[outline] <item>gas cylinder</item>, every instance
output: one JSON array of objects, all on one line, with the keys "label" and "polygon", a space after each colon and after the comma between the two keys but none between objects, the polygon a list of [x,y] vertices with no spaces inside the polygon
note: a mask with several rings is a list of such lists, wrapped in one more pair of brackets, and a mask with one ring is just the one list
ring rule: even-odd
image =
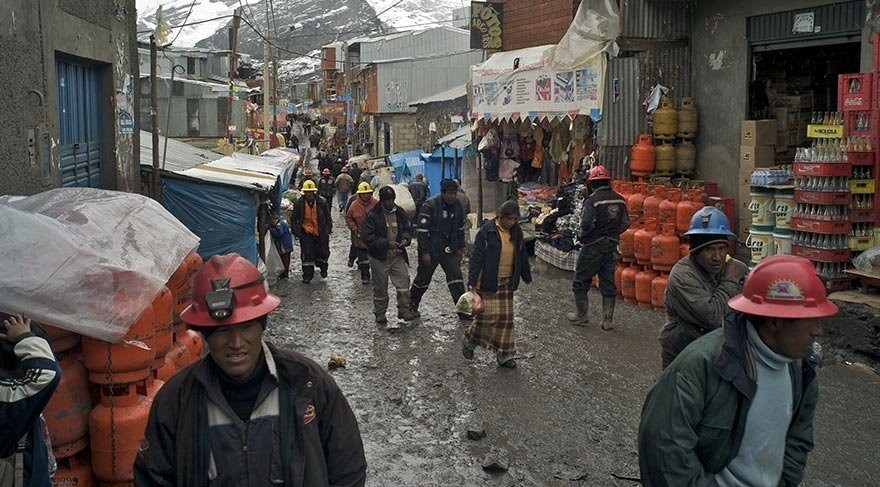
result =
[{"label": "gas cylinder", "polygon": [[89,380],[98,384],[112,384],[134,382],[146,378],[155,359],[156,348],[155,337],[155,316],[152,305],[148,305],[138,319],[131,327],[120,343],[111,343],[89,337],[83,337],[82,343],[83,363],[89,371]]},{"label": "gas cylinder", "polygon": [[630,219],[639,218],[643,217],[643,206],[645,198],[648,196],[648,185],[643,182],[637,182],[633,184],[633,193],[627,201],[627,209]]},{"label": "gas cylinder", "polygon": [[685,140],[675,146],[675,171],[684,176],[689,176],[693,173],[695,168],[696,150],[693,144],[689,140]]},{"label": "gas cylinder", "polygon": [[665,97],[660,100],[660,105],[655,111],[653,115],[653,135],[656,137],[662,137],[673,138],[676,134],[678,130],[677,123],[677,112],[674,108],[672,100]]},{"label": "gas cylinder", "polygon": [[173,296],[173,313],[174,322],[178,324],[180,313],[185,310],[191,301],[191,294],[192,282],[195,275],[202,266],[202,259],[196,252],[191,252],[187,256],[181,263],[169,279],[167,285]]},{"label": "gas cylinder", "polygon": [[651,281],[651,303],[655,310],[661,311],[665,310],[664,295],[668,280],[668,274],[662,272]]},{"label": "gas cylinder", "polygon": [[77,346],[80,342],[81,337],[79,334],[58,328],[47,324],[39,323],[39,325],[46,333],[49,339],[50,347],[53,352],[57,354],[71,349]]},{"label": "gas cylinder", "polygon": [[673,175],[676,169],[676,147],[670,143],[663,143],[656,146],[656,159],[654,173],[658,175],[670,176]]},{"label": "gas cylinder", "polygon": [[190,353],[191,363],[197,361],[202,358],[203,340],[200,333],[190,329],[183,329],[175,333],[175,340],[183,344],[188,348]]},{"label": "gas cylinder", "polygon": [[681,101],[681,106],[677,113],[677,122],[678,128],[677,133],[678,137],[685,139],[693,139],[696,135],[698,124],[698,114],[695,105],[695,99],[692,97],[684,97]]},{"label": "gas cylinder", "polygon": [[640,307],[648,308],[652,307],[651,284],[652,280],[659,275],[659,273],[646,267],[642,271],[637,273],[635,280],[635,285],[636,299]]},{"label": "gas cylinder", "polygon": [[173,358],[169,356],[170,350],[162,359],[162,365],[157,367],[155,360],[152,368],[152,377],[158,380],[165,382],[169,379],[176,373],[178,369],[175,364]]},{"label": "gas cylinder", "polygon": [[630,225],[620,236],[619,249],[621,256],[621,260],[624,262],[635,262],[634,249],[634,237],[636,232],[642,228],[642,221],[640,217],[636,217],[630,221]]},{"label": "gas cylinder", "polygon": [[[64,458],[57,458],[57,469],[51,481],[53,487],[91,487],[95,485],[95,481],[92,471],[88,450],[84,450],[78,454]],[[87,425],[88,419],[83,423]]]},{"label": "gas cylinder", "polygon": [[661,224],[661,232],[654,236],[651,241],[651,264],[653,269],[660,271],[669,271],[680,258],[680,241],[675,235],[675,229],[674,224],[670,223]]},{"label": "gas cylinder", "polygon": [[665,224],[671,224],[674,232],[675,227],[677,206],[681,200],[682,194],[680,188],[668,188],[665,194],[666,198],[660,202],[659,209],[659,217],[658,222],[661,227]]},{"label": "gas cylinder", "polygon": [[88,444],[88,419],[92,406],[87,371],[81,362],[69,355],[64,355],[59,359],[59,364],[62,371],[59,383],[46,406],[43,412],[48,429],[54,453],[57,458],[65,458],[73,455],[83,450]]},{"label": "gas cylinder", "polygon": [[651,134],[640,134],[636,142],[631,149],[630,162],[630,170],[633,175],[642,176],[646,176],[654,171],[656,154],[655,148],[653,144],[653,140]]},{"label": "gas cylinder", "polygon": [[736,206],[734,198],[727,196],[715,196],[709,198],[709,205],[716,207],[718,209],[724,213],[728,220],[729,225],[735,225],[735,210]]},{"label": "gas cylinder", "polygon": [[659,219],[659,206],[665,195],[666,188],[662,185],[655,185],[651,187],[651,194],[645,198],[643,206],[643,217],[648,218]]},{"label": "gas cylinder", "polygon": [[703,207],[702,198],[702,190],[698,189],[690,189],[686,194],[682,201],[678,203],[676,210],[676,229],[679,234],[685,233],[689,228],[691,219],[696,211]]},{"label": "gas cylinder", "polygon": [[155,335],[156,351],[156,358],[151,368],[155,371],[160,368],[164,367],[166,363],[165,356],[170,350],[174,339],[173,324],[173,296],[170,290],[164,285],[152,302],[155,315],[156,325]]},{"label": "gas cylinder", "polygon": [[100,402],[91,412],[89,420],[89,431],[93,470],[96,477],[103,482],[112,483],[133,482],[133,465],[145,430],[151,402],[145,397],[138,394],[133,383],[112,389],[112,395],[106,386],[101,393]]},{"label": "gas cylinder", "polygon": [[621,293],[624,298],[624,301],[628,303],[636,303],[636,283],[635,285],[636,276],[639,271],[639,267],[633,264],[632,264],[621,272]]},{"label": "gas cylinder", "polygon": [[629,198],[633,193],[633,186],[631,182],[625,181],[621,181],[618,187],[617,192],[623,197],[626,202]]},{"label": "gas cylinder", "polygon": [[[171,362],[173,364],[175,371],[184,368],[194,361],[189,349],[185,344],[175,340],[172,345],[171,349],[166,356],[166,360]],[[157,370],[156,377],[165,380],[159,375]]]},{"label": "gas cylinder", "polygon": [[165,383],[163,380],[154,379],[152,376],[148,376],[144,381],[136,383],[136,390],[138,394],[147,398],[151,403],[157,393]]},{"label": "gas cylinder", "polygon": [[623,270],[627,268],[627,265],[623,262],[618,262],[615,268],[614,281],[617,292],[617,294],[622,296],[621,283],[621,278]]},{"label": "gas cylinder", "polygon": [[645,218],[643,228],[635,232],[634,241],[634,255],[637,263],[643,265],[649,265],[651,260],[651,243],[652,239],[656,234],[656,220],[652,218]]},{"label": "gas cylinder", "polygon": [[688,256],[690,252],[690,248],[689,243],[685,242],[681,244],[679,248],[680,250],[680,258],[684,258]]}]

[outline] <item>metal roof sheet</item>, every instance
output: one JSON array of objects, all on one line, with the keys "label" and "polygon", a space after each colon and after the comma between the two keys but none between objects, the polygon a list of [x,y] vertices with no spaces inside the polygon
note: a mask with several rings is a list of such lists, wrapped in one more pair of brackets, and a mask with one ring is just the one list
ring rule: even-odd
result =
[{"label": "metal roof sheet", "polygon": [[449,101],[467,96],[467,84],[457,86],[431,96],[409,103],[409,106],[415,106],[438,102]]}]

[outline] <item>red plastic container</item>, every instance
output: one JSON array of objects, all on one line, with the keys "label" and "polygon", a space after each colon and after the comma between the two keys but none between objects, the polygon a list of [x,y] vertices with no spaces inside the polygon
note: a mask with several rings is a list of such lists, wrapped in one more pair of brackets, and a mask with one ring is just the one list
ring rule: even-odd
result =
[{"label": "red plastic container", "polygon": [[838,77],[838,106],[842,111],[859,110],[866,110],[874,108],[875,95],[872,86],[874,79],[874,73],[854,73],[850,74],[840,74]]},{"label": "red plastic container", "polygon": [[816,176],[835,177],[850,176],[852,173],[852,165],[849,163],[818,163],[796,162],[793,166],[793,171],[796,176]]},{"label": "red plastic container", "polygon": [[849,234],[852,230],[852,224],[848,221],[828,221],[799,218],[791,218],[791,230],[804,232],[826,234]]},{"label": "red plastic container", "polygon": [[860,151],[862,152],[848,151],[847,154],[847,160],[849,164],[854,165],[873,165],[875,156],[873,151]]},{"label": "red plastic container", "polygon": [[852,194],[849,192],[821,192],[800,190],[796,189],[794,193],[795,195],[795,201],[798,203],[818,204],[831,205],[849,205],[852,200]]},{"label": "red plastic container", "polygon": [[135,385],[131,384],[123,388],[115,389],[112,396],[105,391],[101,393],[100,403],[91,411],[89,425],[93,471],[100,480],[107,483],[133,482],[133,465],[145,431],[151,403],[147,398],[136,393]]},{"label": "red plastic container", "polygon": [[851,257],[851,252],[848,248],[844,249],[823,249],[798,245],[792,245],[792,255],[804,257],[814,261],[833,263],[842,262],[848,262]]},{"label": "red plastic container", "polygon": [[849,212],[850,221],[854,223],[874,222],[877,218],[875,209],[850,209]]},{"label": "red plastic container", "polygon": [[[880,142],[880,110],[852,110],[844,113],[844,123],[845,133],[847,137],[869,137],[872,147],[876,148]],[[867,127],[858,128],[859,126],[858,121],[860,116],[865,118],[867,122]]]}]

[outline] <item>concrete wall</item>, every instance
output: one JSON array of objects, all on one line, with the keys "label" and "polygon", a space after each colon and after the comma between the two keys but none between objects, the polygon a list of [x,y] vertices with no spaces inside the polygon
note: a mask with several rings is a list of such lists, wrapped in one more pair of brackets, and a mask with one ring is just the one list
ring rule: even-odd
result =
[{"label": "concrete wall", "polygon": [[[419,148],[426,152],[432,152],[438,139],[443,137],[456,130],[459,125],[451,123],[451,117],[460,116],[463,123],[469,123],[468,116],[467,97],[464,96],[456,100],[432,103],[418,106],[416,113],[416,142]],[[432,121],[435,125],[436,131],[429,131]]]},{"label": "concrete wall", "polygon": [[373,117],[374,122],[373,129],[373,139],[374,144],[372,154],[376,156],[388,155],[385,152],[385,135],[383,127],[384,122],[390,124],[390,153],[397,153],[417,149],[419,148],[416,135],[416,114],[378,114]]},{"label": "concrete wall", "polygon": [[[229,101],[224,87],[224,92],[213,91],[212,87],[201,83],[193,83],[182,80],[175,79],[173,90],[169,78],[159,78],[157,88],[159,123],[160,131],[171,137],[210,137],[214,138],[225,137]],[[144,77],[141,82],[141,96],[139,102],[141,113],[140,127],[144,130],[152,130],[150,112],[150,95],[149,77]],[[231,125],[236,126],[236,137],[244,136],[247,123],[246,101],[234,98]],[[171,116],[168,120],[169,95],[173,93],[171,104]]]},{"label": "concrete wall", "polygon": [[[136,36],[136,15],[135,0],[92,0],[88,1],[30,0],[4,0],[0,5],[0,83],[6,94],[0,101],[0,175],[0,194],[34,194],[60,185],[59,155],[57,148],[59,138],[55,56],[65,55],[97,64],[102,83],[101,101],[104,138],[103,188],[137,192],[139,188],[138,160],[139,156],[137,89],[139,75]],[[135,121],[134,133],[122,134],[117,117],[122,110],[129,112]],[[30,132],[36,137],[32,147],[29,143]]]}]

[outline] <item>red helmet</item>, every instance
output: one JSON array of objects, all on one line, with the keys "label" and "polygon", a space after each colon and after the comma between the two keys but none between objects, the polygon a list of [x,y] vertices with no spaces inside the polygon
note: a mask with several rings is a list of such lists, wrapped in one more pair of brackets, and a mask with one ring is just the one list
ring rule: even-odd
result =
[{"label": "red helmet", "polygon": [[599,165],[590,169],[588,177],[588,181],[610,180],[611,178],[608,172],[605,167]]},{"label": "red helmet", "polygon": [[331,173],[330,169],[326,168],[322,170],[322,175],[326,176],[331,174]]},{"label": "red helmet", "polygon": [[349,171],[349,167],[348,166],[344,166],[341,168],[341,172],[346,173],[350,172]]},{"label": "red helmet", "polygon": [[419,173],[415,175],[415,180],[420,181],[422,181],[424,177],[422,173]]},{"label": "red helmet", "polygon": [[745,313],[760,316],[791,319],[818,318],[833,316],[838,312],[838,307],[827,299],[825,286],[818,276],[812,263],[806,258],[788,255],[779,255],[763,259],[748,275],[743,286],[743,292],[727,301],[730,308]]},{"label": "red helmet", "polygon": [[310,169],[305,169],[304,174],[305,177],[310,177],[313,175],[313,171]]},{"label": "red helmet", "polygon": [[221,255],[216,255],[207,261],[194,277],[192,292],[192,303],[181,315],[181,320],[192,326],[217,327],[246,323],[266,315],[276,308],[280,303],[280,299],[276,296],[268,293],[262,276],[253,264],[236,253]]}]

